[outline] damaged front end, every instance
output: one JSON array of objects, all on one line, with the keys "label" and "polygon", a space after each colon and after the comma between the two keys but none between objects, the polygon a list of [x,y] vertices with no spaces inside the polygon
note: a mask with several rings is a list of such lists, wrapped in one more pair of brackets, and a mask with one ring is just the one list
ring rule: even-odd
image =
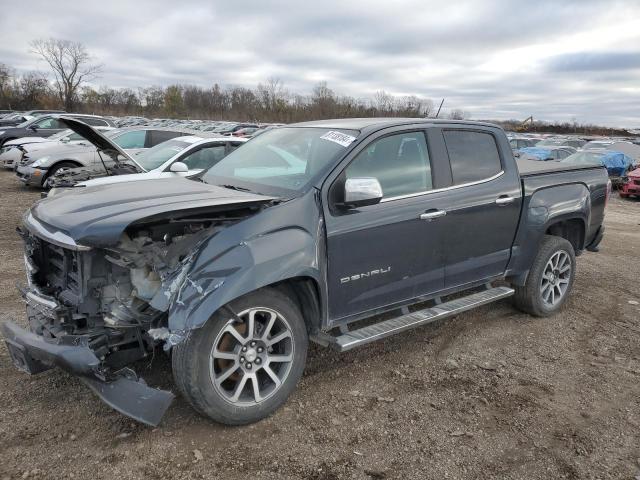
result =
[{"label": "damaged front end", "polygon": [[168,311],[177,293],[188,278],[188,271],[201,245],[227,226],[254,214],[259,208],[242,206],[209,215],[200,213],[158,218],[134,223],[125,230],[116,244],[100,248],[81,246],[60,232],[53,233],[30,214],[25,219],[25,228],[18,230],[25,243],[25,260],[28,284],[20,290],[26,303],[30,332],[12,323],[2,324],[2,330],[15,366],[33,375],[56,365],[78,376],[103,400],[118,411],[149,425],[157,425],[173,399],[173,394],[148,387],[129,367],[132,363],[152,357],[155,348],[162,345],[166,351],[182,340],[184,332],[168,330]]},{"label": "damaged front end", "polygon": [[134,164],[122,161],[106,165],[103,170],[98,170],[86,167],[68,168],[61,169],[48,179],[48,186],[52,189],[59,189],[70,188],[79,183],[87,181],[92,179],[118,175],[133,174],[144,172],[141,168]]}]

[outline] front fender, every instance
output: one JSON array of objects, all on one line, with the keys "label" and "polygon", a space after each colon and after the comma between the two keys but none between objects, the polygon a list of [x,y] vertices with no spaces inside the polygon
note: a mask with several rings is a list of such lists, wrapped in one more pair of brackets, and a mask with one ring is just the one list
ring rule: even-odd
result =
[{"label": "front fender", "polygon": [[[214,237],[204,245],[180,280],[181,285],[169,307],[169,331],[180,331],[198,328],[204,324],[216,310],[235,299],[257,289],[294,277],[310,277],[320,284],[322,266],[318,258],[321,251],[317,229],[300,226],[284,226],[268,232],[252,236],[239,235],[235,238],[248,238],[231,244],[218,237]],[[315,223],[317,228],[318,220],[317,216],[310,215],[309,227]],[[231,232],[222,232],[221,237],[228,233],[231,237]],[[286,214],[277,216],[285,218]]]}]

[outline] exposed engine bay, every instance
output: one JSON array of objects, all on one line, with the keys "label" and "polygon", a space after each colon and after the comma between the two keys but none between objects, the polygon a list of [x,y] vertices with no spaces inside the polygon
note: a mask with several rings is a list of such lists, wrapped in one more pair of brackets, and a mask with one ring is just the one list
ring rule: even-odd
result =
[{"label": "exposed engine bay", "polygon": [[61,169],[48,179],[48,186],[52,188],[62,188],[71,187],[80,182],[83,182],[95,178],[118,175],[141,173],[141,169],[132,163],[120,162],[115,164],[106,165],[103,170],[97,170],[86,167],[68,168]]},{"label": "exposed engine bay", "polygon": [[[257,211],[257,207],[241,207],[225,212],[159,219],[136,224],[127,228],[116,245],[107,248],[78,251],[60,246],[34,235],[27,230],[18,230],[24,240],[29,288],[22,290],[26,300],[30,326],[33,333],[51,339],[66,338],[66,342],[87,345],[103,363],[105,380],[109,380],[109,375],[128,364],[151,355],[155,346],[168,340],[167,313],[173,299],[183,283],[188,280],[188,269],[201,243],[211,238],[227,226],[248,217]],[[37,295],[40,301],[31,301]]]}]

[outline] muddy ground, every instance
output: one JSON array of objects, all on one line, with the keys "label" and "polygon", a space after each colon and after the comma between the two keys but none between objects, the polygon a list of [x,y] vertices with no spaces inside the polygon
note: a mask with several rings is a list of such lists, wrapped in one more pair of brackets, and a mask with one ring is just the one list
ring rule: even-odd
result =
[{"label": "muddy ground", "polygon": [[[0,478],[84,478],[107,479],[130,478],[321,479],[448,478],[577,479],[632,478],[640,472],[640,304],[640,201],[613,199],[607,209],[606,234],[600,253],[580,256],[574,292],[562,314],[539,320],[515,311],[507,300],[344,354],[312,346],[303,380],[285,407],[268,419],[249,427],[224,427],[199,416],[179,397],[158,429],[137,424],[107,407],[77,380],[56,369],[31,378],[13,368],[4,345],[0,346]],[[0,318],[16,318],[25,324],[24,308],[13,284],[24,279],[21,244],[14,230],[23,211],[39,197],[39,192],[21,187],[10,172],[0,172]],[[168,361],[161,356],[138,370],[151,384],[174,390]]]}]

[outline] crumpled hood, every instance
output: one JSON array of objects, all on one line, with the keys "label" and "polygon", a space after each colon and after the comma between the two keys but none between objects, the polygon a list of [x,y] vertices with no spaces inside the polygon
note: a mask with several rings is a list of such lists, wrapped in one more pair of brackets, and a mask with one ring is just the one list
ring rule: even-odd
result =
[{"label": "crumpled hood", "polygon": [[90,187],[77,187],[69,191],[42,200],[32,207],[31,213],[36,220],[43,223],[48,231],[61,231],[80,245],[100,247],[115,245],[119,240],[124,230],[133,222],[158,215],[202,211],[223,211],[230,206],[266,204],[276,198],[219,187],[192,180],[171,178],[131,183],[120,183]]}]

